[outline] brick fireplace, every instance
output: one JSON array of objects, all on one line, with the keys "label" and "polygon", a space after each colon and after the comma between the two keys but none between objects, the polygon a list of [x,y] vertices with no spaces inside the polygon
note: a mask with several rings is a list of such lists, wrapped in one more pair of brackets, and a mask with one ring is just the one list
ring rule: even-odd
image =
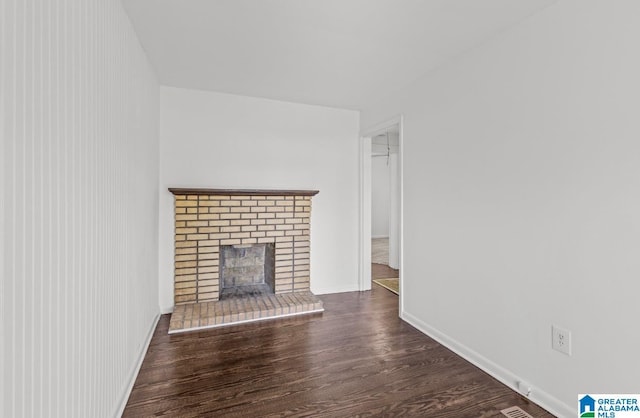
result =
[{"label": "brick fireplace", "polygon": [[[254,296],[258,287],[274,295],[293,294],[314,297],[310,292],[310,233],[311,199],[318,191],[296,190],[250,190],[169,188],[175,196],[175,255],[174,300],[176,306],[214,302],[235,295],[245,295]],[[246,272],[246,278],[237,277],[238,272]],[[267,277],[267,281],[259,282],[261,276]],[[221,281],[226,271],[227,279]],[[264,273],[271,271],[272,277]]]}]

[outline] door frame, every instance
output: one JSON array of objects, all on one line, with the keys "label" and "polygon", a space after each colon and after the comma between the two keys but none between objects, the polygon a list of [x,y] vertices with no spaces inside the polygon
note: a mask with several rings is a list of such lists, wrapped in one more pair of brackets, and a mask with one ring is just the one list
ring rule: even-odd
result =
[{"label": "door frame", "polygon": [[403,296],[404,292],[403,279],[403,235],[403,203],[404,199],[403,192],[403,154],[404,150],[403,139],[403,116],[400,115],[362,130],[360,136],[359,146],[360,154],[359,206],[359,271],[358,286],[360,291],[371,290],[371,192],[372,182],[371,163],[372,137],[385,132],[391,126],[398,125],[399,133],[398,168],[399,192],[399,235],[398,240],[399,250],[399,313],[403,312]]}]

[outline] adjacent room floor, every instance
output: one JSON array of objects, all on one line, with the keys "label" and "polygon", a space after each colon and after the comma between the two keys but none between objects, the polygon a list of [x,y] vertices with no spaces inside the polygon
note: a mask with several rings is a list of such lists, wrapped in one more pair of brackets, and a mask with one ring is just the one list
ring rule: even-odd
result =
[{"label": "adjacent room floor", "polygon": [[399,270],[389,267],[389,242],[388,238],[373,238],[371,241],[371,266],[372,286],[381,286],[394,293],[399,295]]},{"label": "adjacent room floor", "polygon": [[499,410],[516,405],[535,417],[552,416],[398,318],[398,296],[379,286],[373,286],[372,291],[322,295],[326,311],[319,314],[260,322],[168,336],[169,314],[161,317],[124,413],[125,417],[157,416],[280,417],[422,416],[459,418],[502,417]]}]

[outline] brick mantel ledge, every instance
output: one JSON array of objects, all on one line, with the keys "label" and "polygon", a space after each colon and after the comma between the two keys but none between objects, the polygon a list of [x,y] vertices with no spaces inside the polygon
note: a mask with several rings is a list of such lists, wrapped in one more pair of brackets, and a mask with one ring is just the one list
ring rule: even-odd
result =
[{"label": "brick mantel ledge", "polygon": [[217,195],[238,196],[245,195],[280,196],[314,196],[320,192],[317,190],[284,190],[262,189],[218,189],[196,188],[168,188],[169,191],[175,195]]}]

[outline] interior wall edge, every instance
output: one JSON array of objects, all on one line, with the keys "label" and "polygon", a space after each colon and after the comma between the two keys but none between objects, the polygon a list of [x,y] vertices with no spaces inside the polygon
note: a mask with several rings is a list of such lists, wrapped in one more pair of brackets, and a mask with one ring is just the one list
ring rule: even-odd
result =
[{"label": "interior wall edge", "polygon": [[145,358],[160,318],[162,314],[157,314],[152,321],[143,345],[138,355],[136,363],[134,364],[130,375],[129,380],[121,397],[121,401],[116,406],[116,413],[112,416],[118,417],[122,416],[127,403]]},{"label": "interior wall edge", "polygon": [[[4,345],[7,340],[5,336],[5,291],[4,278],[6,277],[5,266],[5,203],[6,199],[5,194],[5,168],[7,165],[5,160],[6,156],[5,149],[5,99],[5,76],[0,72],[0,374],[3,378],[0,379],[0,414],[3,412],[5,403],[5,350]],[[3,1],[0,5],[0,62],[4,62],[6,59],[4,51],[6,51],[5,44],[6,40],[4,19],[5,13],[5,4]]]}]

